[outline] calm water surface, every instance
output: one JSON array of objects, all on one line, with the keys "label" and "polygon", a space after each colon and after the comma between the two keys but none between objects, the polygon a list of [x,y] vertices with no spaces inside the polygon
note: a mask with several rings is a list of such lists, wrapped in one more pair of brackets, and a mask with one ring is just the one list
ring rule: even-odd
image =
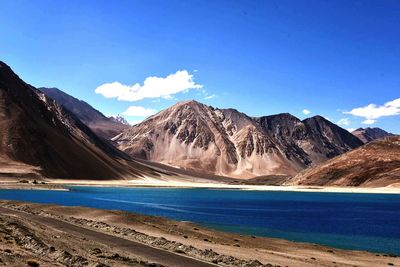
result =
[{"label": "calm water surface", "polygon": [[191,221],[215,229],[253,235],[282,238],[289,240],[322,244],[339,248],[365,250],[376,252],[389,253],[400,255],[400,195],[386,194],[320,193],[298,192],[276,192],[254,191],[199,189],[132,188],[74,187],[70,192],[58,191],[0,190],[0,199],[20,200],[41,203],[51,203],[70,206],[84,206],[105,209],[116,209],[151,215],[156,215],[184,221]]}]

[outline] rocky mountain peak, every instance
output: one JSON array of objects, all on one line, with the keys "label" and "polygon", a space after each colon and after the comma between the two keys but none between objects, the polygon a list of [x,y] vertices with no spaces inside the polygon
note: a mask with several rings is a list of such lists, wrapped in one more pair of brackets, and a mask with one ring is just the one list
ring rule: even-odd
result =
[{"label": "rocky mountain peak", "polygon": [[205,106],[205,105],[195,100],[185,100],[183,101],[177,102],[176,104],[171,107],[171,108],[175,109],[182,108],[188,108],[188,107],[192,108]]},{"label": "rocky mountain peak", "polygon": [[293,174],[306,167],[320,162],[349,150],[362,144],[359,140],[345,130],[327,121],[320,116],[303,121],[288,113],[284,113],[256,118],[248,116],[234,109],[218,109],[192,100],[178,103],[171,107],[130,128],[114,139],[118,147],[131,155],[179,167],[195,169],[222,175],[241,177],[251,177],[259,175],[276,174]]},{"label": "rocky mountain peak", "polygon": [[127,120],[123,117],[119,115],[115,115],[117,116],[113,116],[107,117],[110,119],[115,122],[123,124],[129,126],[129,124]]},{"label": "rocky mountain peak", "polygon": [[377,127],[371,128],[372,127],[369,127],[365,128],[359,128],[352,132],[352,134],[359,138],[362,142],[367,143],[372,141],[376,139],[378,139],[389,136],[394,136],[393,134],[385,131],[384,130]]}]

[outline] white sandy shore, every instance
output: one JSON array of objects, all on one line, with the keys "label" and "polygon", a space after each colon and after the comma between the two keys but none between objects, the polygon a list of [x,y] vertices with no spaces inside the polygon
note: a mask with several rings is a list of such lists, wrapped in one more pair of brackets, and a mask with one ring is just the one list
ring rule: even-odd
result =
[{"label": "white sandy shore", "polygon": [[270,191],[282,191],[305,192],[324,192],[347,193],[363,193],[396,194],[400,194],[400,188],[398,187],[363,188],[357,187],[329,187],[307,186],[279,186],[257,185],[238,185],[209,182],[196,182],[172,180],[166,181],[149,178],[141,180],[127,180],[105,181],[89,181],[59,180],[52,180],[48,182],[51,184],[70,185],[93,186],[127,187],[161,187],[184,188],[203,188],[220,189],[243,190]]}]

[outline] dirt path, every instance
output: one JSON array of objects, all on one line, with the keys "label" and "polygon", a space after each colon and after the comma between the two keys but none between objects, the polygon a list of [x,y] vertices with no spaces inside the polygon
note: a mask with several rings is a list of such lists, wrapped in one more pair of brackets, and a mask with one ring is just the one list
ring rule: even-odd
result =
[{"label": "dirt path", "polygon": [[189,266],[210,267],[216,265],[191,258],[186,256],[155,248],[139,243],[103,233],[98,232],[55,219],[31,214],[0,207],[0,214],[15,216],[19,218],[35,222],[69,234],[89,239],[115,248],[124,251],[132,253],[148,261],[168,266],[180,266],[184,267]]}]

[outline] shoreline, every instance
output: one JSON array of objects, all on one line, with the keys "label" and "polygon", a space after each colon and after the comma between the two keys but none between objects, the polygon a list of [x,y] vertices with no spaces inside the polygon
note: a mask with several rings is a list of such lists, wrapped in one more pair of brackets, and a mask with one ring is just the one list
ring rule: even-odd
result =
[{"label": "shoreline", "polygon": [[[179,222],[189,223],[199,227],[207,228],[208,230],[217,232],[222,233],[226,233],[240,235],[250,236],[254,237],[255,235],[260,238],[282,240],[293,243],[300,244],[305,244],[309,245],[327,247],[331,247],[329,244],[315,243],[308,241],[303,241],[293,240],[282,237],[276,237],[265,235],[259,235],[237,231],[232,231],[225,229],[202,224],[191,221],[183,220]],[[55,206],[62,207],[70,207],[72,206],[63,206],[63,205],[51,202],[52,203],[40,203],[28,201],[18,200],[0,199],[0,208],[2,202],[16,202],[27,203],[35,205]],[[174,221],[174,219],[161,215],[148,215],[131,211],[116,209],[116,210],[124,213],[128,213],[141,216],[156,217]],[[353,248],[343,247],[338,246],[336,247],[332,246],[332,248],[348,251],[359,251],[371,253],[390,253],[388,252],[382,252],[366,250],[358,250]],[[9,189],[22,190],[33,190],[68,191],[74,191],[74,189],[67,188],[63,189],[47,189],[39,188],[33,189],[13,188]],[[88,206],[81,205],[73,206],[72,207],[90,209],[98,209],[104,211],[115,211],[114,209],[100,208],[95,208]],[[99,187],[115,188],[145,188],[147,187],[131,186],[115,186],[103,185]],[[73,185],[78,187],[80,186],[97,187],[97,185],[90,184],[92,185]],[[180,188],[178,187],[167,187],[170,188]],[[396,256],[400,257],[400,254],[396,254]],[[0,190],[5,189],[0,187]],[[161,187],[153,187],[156,188],[163,188]],[[152,188],[151,186],[146,188]],[[283,192],[289,192],[288,190]],[[65,184],[70,186],[70,184]]]},{"label": "shoreline", "polygon": [[331,193],[351,193],[382,194],[400,194],[400,187],[381,187],[377,188],[355,187],[303,186],[282,186],[262,185],[228,184],[224,183],[206,182],[167,181],[163,181],[154,179],[136,180],[110,180],[106,181],[96,180],[68,180],[46,179],[44,184],[22,183],[14,180],[0,181],[0,189],[29,190],[44,190],[69,191],[69,186],[109,187],[124,188],[188,188],[197,188],[221,190],[240,190],[249,191],[282,192],[298,192]]},{"label": "shoreline", "polygon": [[[1,200],[0,207],[46,218],[55,218],[61,222],[65,222],[82,227],[82,231],[89,229],[108,235],[135,241],[154,247],[180,254],[200,260],[212,263],[217,260],[222,260],[218,264],[228,266],[227,261],[234,266],[240,266],[244,263],[256,260],[252,266],[273,266],[277,265],[284,266],[382,266],[392,263],[396,266],[400,266],[400,257],[388,255],[383,253],[375,253],[364,251],[340,249],[316,244],[290,241],[282,239],[236,234],[207,228],[190,222],[176,221],[162,217],[141,215],[135,213],[120,211],[113,211],[81,207],[70,207],[14,201],[7,201]],[[49,234],[53,235],[52,230],[48,229]],[[0,217],[5,217],[4,212]]]},{"label": "shoreline", "polygon": [[377,188],[355,187],[333,187],[311,186],[282,186],[260,185],[241,185],[220,183],[208,182],[193,182],[171,181],[162,181],[154,179],[147,179],[145,180],[99,181],[84,181],[62,180],[49,180],[49,184],[68,186],[83,186],[106,187],[124,187],[128,188],[132,187],[167,188],[194,188],[236,190],[263,191],[282,192],[296,192],[337,193],[356,193],[379,194],[400,194],[400,187],[381,187]]},{"label": "shoreline", "polygon": [[35,184],[31,182],[27,183],[23,183],[16,181],[0,181],[0,189],[13,190],[41,190],[62,191],[70,191],[65,185],[49,183],[41,184],[42,183]]}]

